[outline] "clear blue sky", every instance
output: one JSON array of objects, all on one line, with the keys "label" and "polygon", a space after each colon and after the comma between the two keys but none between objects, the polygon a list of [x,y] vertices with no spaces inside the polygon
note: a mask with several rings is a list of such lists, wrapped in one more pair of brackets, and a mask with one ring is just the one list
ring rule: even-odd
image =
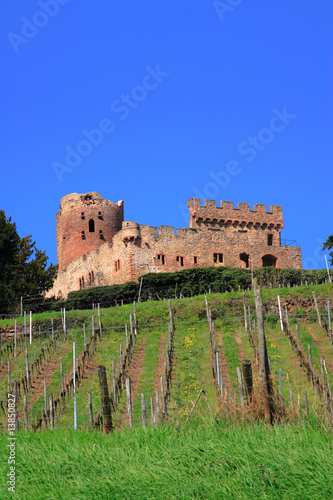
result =
[{"label": "clear blue sky", "polygon": [[16,222],[20,236],[32,234],[39,249],[46,250],[52,262],[56,263],[56,232],[55,217],[61,197],[69,193],[95,191],[116,202],[123,198],[125,205],[125,219],[144,224],[187,226],[186,200],[191,197],[245,202],[283,205],[285,227],[282,238],[295,240],[302,249],[304,268],[324,268],[321,244],[332,232],[332,90],[333,2],[276,0],[177,1],[47,0],[1,0],[1,67],[1,208]]}]

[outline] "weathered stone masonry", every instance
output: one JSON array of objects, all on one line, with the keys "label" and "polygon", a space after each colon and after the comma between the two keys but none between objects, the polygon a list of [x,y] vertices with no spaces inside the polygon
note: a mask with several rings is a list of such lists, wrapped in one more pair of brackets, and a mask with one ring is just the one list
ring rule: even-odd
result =
[{"label": "weathered stone masonry", "polygon": [[124,221],[123,202],[114,203],[101,197],[96,191],[81,195],[76,193],[65,196],[61,201],[60,210],[57,214],[57,243],[59,272],[53,288],[47,295],[65,297],[72,291],[88,287],[124,283],[128,281],[137,281],[140,276],[148,272],[164,272],[196,267],[227,266],[244,268],[270,266],[302,269],[301,249],[297,247],[281,246],[281,230],[283,226],[282,206],[272,205],[268,213],[265,205],[257,204],[252,211],[248,203],[239,203],[235,209],[232,202],[222,201],[219,208],[214,200],[205,200],[204,206],[200,206],[200,199],[194,198],[187,200],[190,213],[190,227],[176,230],[171,226],[152,227],[131,221]]}]

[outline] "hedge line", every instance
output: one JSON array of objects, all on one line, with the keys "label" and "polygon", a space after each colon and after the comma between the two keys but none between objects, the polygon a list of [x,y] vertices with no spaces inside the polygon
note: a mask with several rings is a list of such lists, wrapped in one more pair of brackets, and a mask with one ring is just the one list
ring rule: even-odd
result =
[{"label": "hedge line", "polygon": [[[242,269],[224,267],[191,269],[170,273],[148,273],[142,277],[141,301],[167,299],[181,296],[188,297],[211,292],[222,292],[251,288],[251,271],[247,269]],[[109,307],[121,302],[128,303],[138,300],[140,283],[129,282],[122,285],[115,285],[91,288],[84,290],[69,293],[67,300],[55,302],[51,306],[51,310],[58,310],[62,307],[69,309],[82,309],[91,308],[92,303],[99,303],[104,307]],[[311,270],[277,269],[270,267],[254,270],[254,276],[258,278],[259,284],[263,287],[291,286],[309,283],[324,283],[327,278],[327,270]]]}]

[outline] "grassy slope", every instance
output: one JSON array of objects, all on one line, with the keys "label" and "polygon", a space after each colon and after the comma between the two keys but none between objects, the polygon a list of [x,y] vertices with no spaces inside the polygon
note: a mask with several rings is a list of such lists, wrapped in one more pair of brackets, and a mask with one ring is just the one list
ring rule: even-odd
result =
[{"label": "grassy slope", "polygon": [[[139,424],[140,404],[139,397],[135,403],[134,420],[137,425],[133,431],[126,429],[109,436],[94,432],[62,430],[52,432],[17,434],[17,499],[65,499],[69,498],[110,499],[226,499],[306,499],[333,498],[333,483],[331,471],[333,466],[331,433],[325,433],[316,422],[314,428],[279,426],[272,429],[260,425],[224,427],[223,421],[217,429],[211,425],[206,403],[202,400],[186,428],[179,434],[175,432],[175,425],[184,422],[200,387],[204,387],[212,406],[216,408],[217,398],[211,371],[211,353],[205,313],[204,297],[171,301],[176,324],[174,377],[169,408],[169,425],[143,429]],[[148,401],[156,383],[156,371],[161,335],[165,336],[164,353],[168,339],[167,325],[169,314],[166,301],[137,304],[138,323],[148,327],[139,327],[140,340],[146,338],[143,367],[138,393],[145,392]],[[208,295],[208,300],[216,316],[215,331],[221,331],[232,385],[236,388],[235,375],[241,360],[240,349],[233,334],[236,329],[239,334],[245,357],[254,361],[253,351],[244,332],[241,303],[230,305],[230,299],[241,299],[241,293]],[[270,320],[266,325],[266,333],[273,374],[278,375],[278,368],[282,369],[284,399],[289,399],[289,384],[293,386],[295,400],[307,389],[310,406],[313,400],[313,392],[304,372],[300,367],[285,335],[280,331],[279,324]],[[133,305],[101,310],[105,336],[98,342],[94,365],[105,364],[111,383],[111,362],[119,358],[119,341],[125,343],[124,323],[129,324],[129,315]],[[333,348],[329,343],[324,329],[311,322],[305,325],[299,324],[299,339],[305,350],[311,344],[315,368],[319,368],[320,355],[332,361]],[[96,373],[91,373],[78,389],[78,424],[81,429],[88,422],[87,391],[92,390],[94,403],[100,402]],[[264,301],[279,294],[283,299],[298,296],[311,298],[314,288],[318,297],[333,297],[333,285],[264,291]],[[68,333],[68,345],[77,340],[77,356],[83,347],[82,322],[90,323],[91,311],[69,311],[68,322],[79,319],[80,324]],[[0,434],[3,478],[6,474],[7,448],[7,434]],[[57,427],[71,427],[73,422],[72,404],[56,424]],[[56,393],[59,385],[58,368],[48,388]],[[15,370],[24,372],[24,357],[22,353],[15,362]],[[71,368],[71,349],[63,360],[66,375]],[[12,498],[5,493],[5,481],[0,483],[0,498]],[[0,374],[0,387],[6,385],[6,369]],[[13,326],[13,321],[0,321],[0,328]],[[39,343],[34,341],[31,354],[39,352]],[[47,320],[53,316],[47,313],[33,319]],[[319,348],[311,337],[312,330],[320,344]],[[247,292],[247,298],[253,309],[252,294]],[[41,397],[35,407],[43,406]],[[235,322],[230,316],[237,316],[241,318]],[[312,321],[317,321],[314,313]]]},{"label": "grassy slope", "polygon": [[[189,429],[178,435],[170,425],[153,428],[126,430],[108,436],[97,433],[62,431],[39,434],[17,434],[17,497],[21,500],[64,500],[68,499],[111,500],[222,499],[279,499],[298,500],[333,499],[333,451],[332,436],[321,430],[287,427],[266,428],[262,425],[245,427],[237,426],[215,428],[209,425]],[[6,464],[6,436],[1,434],[1,463]],[[12,494],[5,491],[4,480],[0,486],[1,499],[12,498]]]},{"label": "grassy slope", "polygon": [[[200,389],[204,388],[215,412],[216,411],[217,397],[211,369],[211,353],[205,312],[204,297],[200,296],[190,299],[172,300],[172,308],[176,324],[173,380],[169,410],[169,419],[175,422],[184,421]],[[154,395],[159,346],[161,335],[165,336],[164,353],[168,339],[167,326],[169,315],[167,301],[137,304],[137,314],[139,326],[138,346],[143,338],[146,343],[142,373],[139,382],[138,394],[145,393],[147,406],[147,414],[150,414],[150,397]],[[239,331],[245,357],[254,361],[253,352],[243,328],[241,293],[235,292],[227,294],[209,294],[208,298],[215,320],[215,331],[221,333],[231,382],[231,389],[237,389],[236,368],[240,365],[242,358],[233,332]],[[307,390],[310,406],[313,401],[313,393],[303,369],[299,365],[286,337],[280,330],[279,323],[271,320],[266,325],[267,340],[273,375],[277,378],[281,367],[283,379],[283,394],[285,401],[289,401],[289,384],[293,389],[295,398],[302,403],[304,390]],[[96,368],[100,363],[105,365],[109,382],[111,386],[111,364],[114,359],[117,373],[119,354],[119,342],[125,343],[124,323],[129,324],[129,313],[134,309],[132,305],[101,310],[104,333],[102,341],[98,342],[97,349],[92,363]],[[78,356],[83,347],[82,323],[86,323],[88,337],[90,333],[91,311],[70,311],[67,315],[67,324],[77,325],[68,332],[67,345],[69,349],[63,359],[65,377],[70,373],[72,363],[71,341],[76,340]],[[90,390],[93,396],[94,412],[98,411],[100,404],[97,371],[84,378],[77,391],[78,415],[79,428],[88,424],[87,394]],[[299,333],[300,342],[307,352],[307,344],[311,344],[314,366],[319,372],[319,359],[321,355],[331,360],[333,348],[329,343],[324,331],[319,325],[310,323],[321,343],[319,348],[313,341],[310,333],[305,326],[300,324]],[[311,298],[313,288],[318,298],[332,296],[333,285],[323,285],[263,291],[264,302],[270,298],[276,302],[275,295],[280,294],[281,298],[302,297]],[[73,418],[73,405],[71,400],[67,409],[56,423],[56,427],[71,425]],[[60,386],[59,368],[56,369],[48,387],[48,393],[58,394]],[[12,361],[13,375],[25,373],[24,356],[22,352],[19,357]],[[134,403],[134,423],[140,424],[141,413],[140,396]],[[51,315],[47,313],[33,317],[47,328]],[[6,368],[0,372],[0,388],[3,395],[6,388]],[[205,418],[208,414],[206,403],[202,400],[199,404],[197,413]],[[39,342],[35,340],[29,348],[31,358],[39,353]],[[34,404],[33,415],[43,407],[43,397],[41,393],[38,401]],[[115,416],[115,422],[120,422],[121,412],[126,404],[123,396],[119,414]],[[248,303],[253,303],[252,292],[247,292]],[[0,327],[10,326],[14,322],[2,321]],[[54,313],[54,317],[59,321],[59,313]],[[328,370],[330,379],[333,374]],[[296,320],[290,316],[291,322]],[[59,355],[55,352],[54,359]],[[316,320],[315,313],[312,320]]]}]

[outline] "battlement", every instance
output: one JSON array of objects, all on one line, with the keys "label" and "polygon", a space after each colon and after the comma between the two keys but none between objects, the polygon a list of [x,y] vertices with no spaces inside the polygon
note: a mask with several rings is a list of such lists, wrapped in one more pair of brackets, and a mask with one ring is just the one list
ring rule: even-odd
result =
[{"label": "battlement", "polygon": [[174,226],[172,226],[162,225],[157,228],[157,227],[145,225],[140,225],[140,227],[141,233],[143,237],[156,236],[165,236],[170,237],[175,236],[177,230],[176,230]]},{"label": "battlement", "polygon": [[188,205],[190,212],[190,227],[200,227],[203,222],[206,227],[212,223],[229,224],[240,224],[252,226],[262,226],[270,228],[280,229],[283,228],[283,222],[282,207],[275,205],[270,206],[270,210],[268,212],[265,204],[255,204],[252,211],[249,203],[238,203],[235,209],[233,202],[222,200],[218,207],[215,200],[205,200],[202,207],[199,198],[192,198],[188,200]]},{"label": "battlement", "polygon": [[141,238],[141,234],[140,227],[136,222],[132,221],[123,221],[122,224],[122,237],[123,241],[127,240],[128,241],[136,241],[136,239]]}]

